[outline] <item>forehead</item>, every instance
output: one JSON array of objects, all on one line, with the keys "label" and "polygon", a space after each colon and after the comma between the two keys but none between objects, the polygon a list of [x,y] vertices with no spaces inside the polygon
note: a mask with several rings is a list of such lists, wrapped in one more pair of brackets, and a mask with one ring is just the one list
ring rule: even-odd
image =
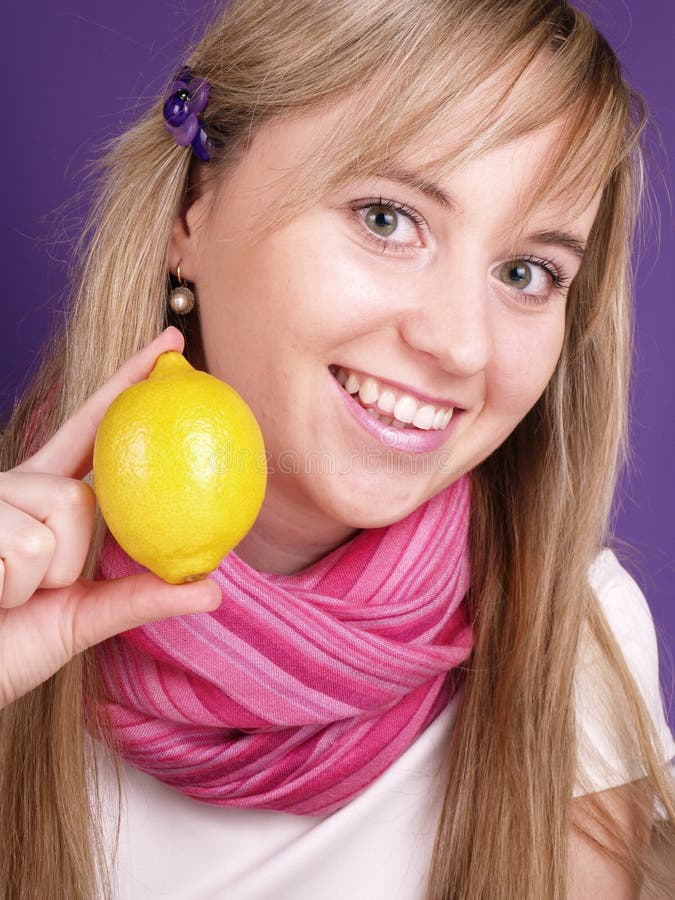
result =
[{"label": "forehead", "polygon": [[372,83],[327,102],[278,115],[258,125],[243,154],[241,175],[255,171],[258,190],[263,182],[274,209],[267,210],[268,227],[288,221],[328,193],[358,179],[392,169],[414,173],[419,186],[446,184],[470,164],[494,167],[500,155],[517,163],[521,176],[522,222],[545,205],[571,220],[585,210],[603,187],[597,164],[585,165],[591,151],[596,159],[608,153],[584,136],[581,129],[581,116],[576,108],[554,116],[540,112],[536,102],[539,70],[546,62],[543,56],[504,81],[500,70],[487,77],[471,92],[435,106],[426,98],[419,98],[419,107],[430,111],[427,117],[390,99],[382,110],[382,86]]},{"label": "forehead", "polygon": [[[521,221],[554,218],[562,225],[583,216],[589,228],[599,201],[599,193],[582,204],[572,186],[559,196],[545,194],[537,205],[522,216],[537,188],[551,156],[560,145],[566,122],[558,120],[506,142],[497,141],[461,160],[461,149],[483,113],[478,98],[471,98],[455,115],[433,124],[424,135],[413,138],[395,156],[377,155],[366,164],[339,172],[333,180],[326,179],[321,194],[344,188],[355,181],[375,177],[397,182],[427,197],[446,212],[463,215],[466,201],[465,190],[498,182],[499,200],[507,195],[517,202],[512,214],[511,229]],[[263,189],[268,200],[279,201],[302,182],[303,175],[323,157],[328,165],[343,125],[349,118],[354,98],[346,98],[328,107],[268,121],[256,133],[248,149],[238,180],[238,189],[259,192]],[[320,187],[320,177],[313,187]]]},{"label": "forehead", "polygon": [[[590,205],[597,207],[603,184],[598,179],[573,177],[575,166],[589,149],[583,142],[582,104],[568,108],[554,116],[532,114],[532,109],[537,107],[537,89],[549,55],[542,52],[529,63],[514,81],[512,72],[494,71],[472,91],[443,108],[442,114],[431,119],[386,161],[386,168],[418,176],[407,179],[430,191],[470,168],[473,174],[482,173],[487,179],[500,169],[505,187],[509,186],[520,193],[523,219],[540,210],[574,218],[582,214]],[[373,100],[366,89],[359,98],[366,109]],[[600,145],[593,148],[596,158],[606,153]],[[377,160],[375,168],[382,169]]]},{"label": "forehead", "polygon": [[[573,183],[562,188],[555,179],[550,190],[541,190],[567,128],[564,120],[556,120],[536,130],[486,148],[459,166],[440,166],[435,162],[439,154],[446,159],[458,142],[454,124],[438,128],[435,144],[431,145],[418,141],[412,142],[392,164],[379,167],[377,175],[407,185],[428,197],[441,208],[460,216],[467,214],[464,199],[482,197],[510,207],[514,221],[552,218],[564,221],[583,220],[589,229],[600,202],[601,190],[590,196]],[[539,194],[538,202],[532,204],[532,199]]]}]

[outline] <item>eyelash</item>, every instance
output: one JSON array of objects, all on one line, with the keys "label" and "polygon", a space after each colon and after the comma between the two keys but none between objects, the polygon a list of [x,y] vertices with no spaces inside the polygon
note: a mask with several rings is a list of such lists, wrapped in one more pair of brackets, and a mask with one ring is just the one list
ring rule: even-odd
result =
[{"label": "eyelash", "polygon": [[[380,206],[392,209],[407,216],[421,231],[426,232],[427,228],[424,221],[417,211],[406,204],[398,201],[386,199],[381,196],[353,202],[348,205],[353,212],[357,213],[375,206]],[[564,272],[555,261],[530,254],[525,254],[514,257],[514,261],[520,261],[539,266],[546,272],[554,288],[561,293],[567,288],[571,280]],[[365,237],[384,253],[404,253],[409,249],[408,245],[395,241],[384,240],[376,235],[366,227],[360,217],[358,217],[363,227]],[[541,295],[529,294],[522,291],[515,292],[527,302],[534,304],[543,304],[549,299]]]}]

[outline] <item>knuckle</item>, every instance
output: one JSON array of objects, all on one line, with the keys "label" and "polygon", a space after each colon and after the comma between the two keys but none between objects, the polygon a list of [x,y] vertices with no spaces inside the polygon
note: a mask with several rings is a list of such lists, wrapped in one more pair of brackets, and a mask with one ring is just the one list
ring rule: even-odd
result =
[{"label": "knuckle", "polygon": [[132,622],[145,621],[151,617],[152,602],[151,595],[147,590],[147,579],[142,575],[130,578],[127,583],[126,610],[129,621]]},{"label": "knuckle", "polygon": [[82,580],[78,578],[72,584],[60,611],[59,629],[62,644],[69,658],[93,645],[94,641],[94,634],[92,618],[87,608],[83,609],[81,602],[83,594],[83,587]]},{"label": "knuckle", "polygon": [[95,502],[95,496],[93,491],[87,483],[76,479],[65,479],[60,483],[57,493],[57,500],[64,505],[71,507],[85,507],[90,508],[94,506]]},{"label": "knuckle", "polygon": [[14,550],[21,555],[32,557],[40,557],[48,553],[53,554],[56,547],[56,538],[52,531],[48,528],[38,523],[26,526],[18,531],[15,536],[14,543]]},{"label": "knuckle", "polygon": [[61,638],[61,643],[67,658],[71,658],[83,651],[90,645],[88,635],[83,633],[78,633],[79,618],[71,603],[70,608],[64,606],[62,609],[59,624],[59,630]]}]

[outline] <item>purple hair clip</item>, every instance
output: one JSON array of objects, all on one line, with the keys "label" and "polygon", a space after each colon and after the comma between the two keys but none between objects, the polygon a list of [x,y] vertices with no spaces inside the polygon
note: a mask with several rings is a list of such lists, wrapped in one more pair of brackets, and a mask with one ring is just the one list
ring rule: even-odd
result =
[{"label": "purple hair clip", "polygon": [[164,104],[163,113],[166,128],[178,144],[185,147],[191,145],[194,152],[200,160],[207,162],[211,159],[212,145],[205,131],[202,120],[199,115],[206,106],[209,96],[210,84],[202,78],[193,77],[190,67],[184,66],[175,77]]}]

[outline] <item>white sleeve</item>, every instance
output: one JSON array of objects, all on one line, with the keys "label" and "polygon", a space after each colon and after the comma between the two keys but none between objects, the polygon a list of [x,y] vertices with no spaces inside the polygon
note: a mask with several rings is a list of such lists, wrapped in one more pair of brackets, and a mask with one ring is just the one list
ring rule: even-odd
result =
[{"label": "white sleeve", "polygon": [[[658,644],[653,618],[645,597],[636,582],[609,548],[604,548],[595,559],[589,572],[589,579],[631,671],[635,678],[656,726],[664,762],[669,762],[675,755],[675,742],[665,715],[659,680]],[[582,638],[574,683],[579,741],[577,779],[573,796],[579,796],[590,791],[599,791],[635,780],[645,775],[642,764],[636,759],[628,723],[621,722],[619,716],[612,713],[609,692],[597,666],[597,650]],[[590,787],[578,783],[580,771],[590,780]]]}]

